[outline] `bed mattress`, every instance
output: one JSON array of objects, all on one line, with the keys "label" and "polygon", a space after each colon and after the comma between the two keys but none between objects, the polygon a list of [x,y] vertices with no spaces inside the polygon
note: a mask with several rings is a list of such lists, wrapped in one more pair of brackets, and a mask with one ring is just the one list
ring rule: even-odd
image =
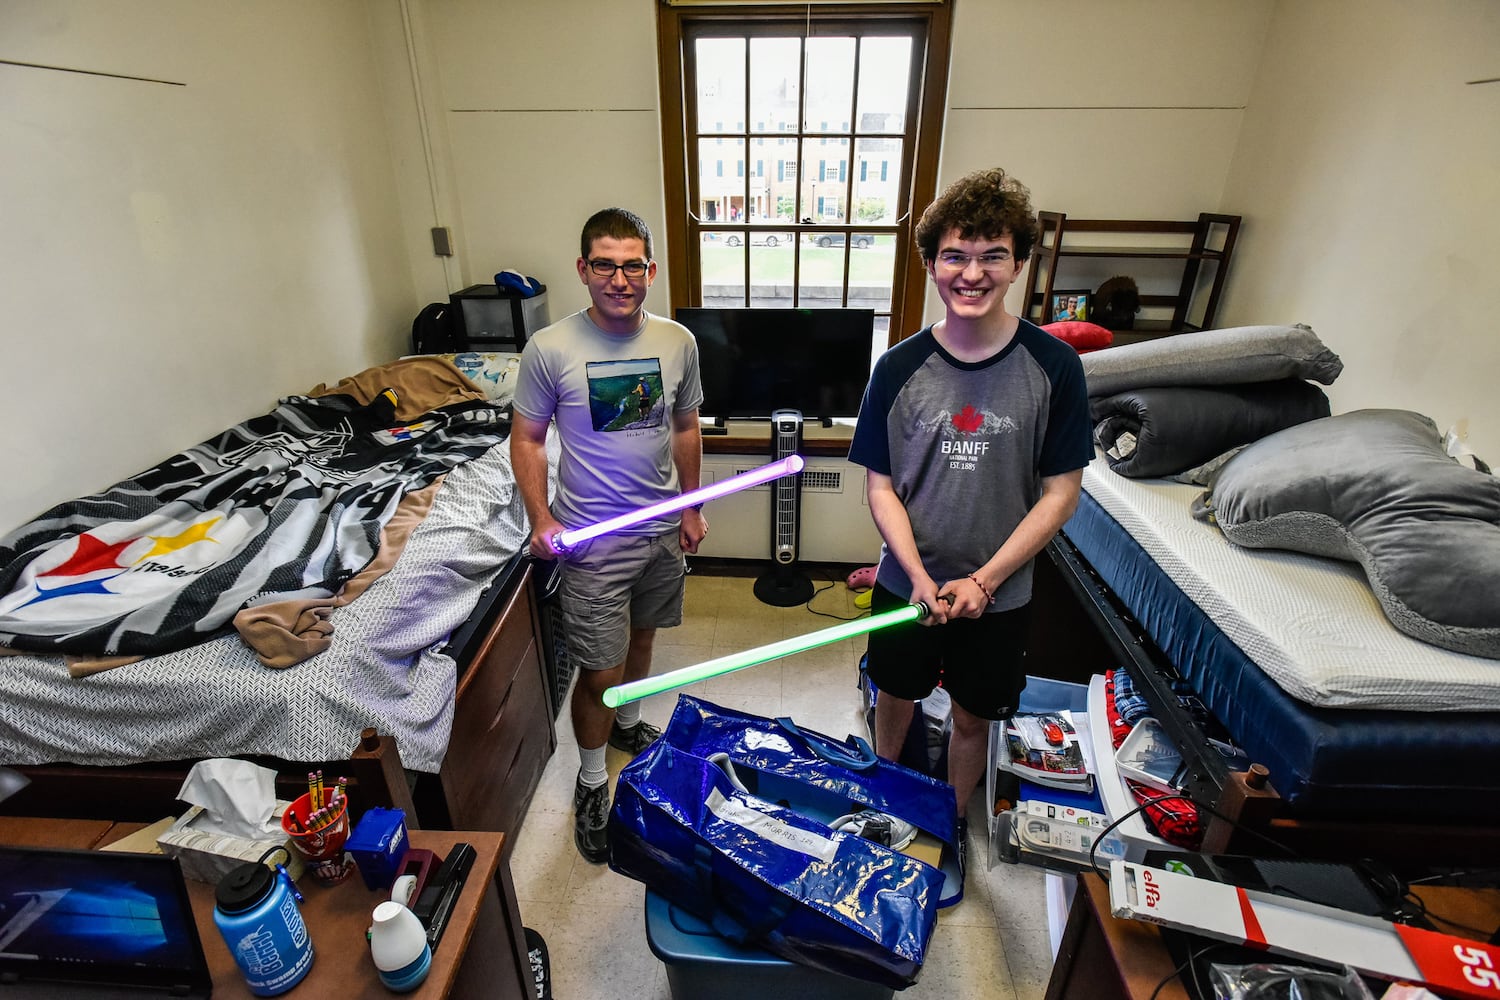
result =
[{"label": "bed mattress", "polygon": [[1493,661],[1452,653],[1410,639],[1389,626],[1357,566],[1297,554],[1235,548],[1213,526],[1192,520],[1187,505],[1199,488],[1165,481],[1125,479],[1098,459],[1085,470],[1083,499],[1063,531],[1251,757],[1269,767],[1278,792],[1301,812],[1343,815],[1414,806],[1449,819],[1500,816],[1500,775],[1484,763],[1500,754],[1500,672]]},{"label": "bed mattress", "polygon": [[82,678],[71,678],[60,657],[25,655],[0,657],[0,680],[7,694],[0,702],[0,762],[19,764],[60,762],[100,765],[258,753],[290,760],[341,759],[353,750],[363,729],[372,725],[396,737],[405,767],[436,773],[446,752],[453,718],[457,666],[444,649],[446,641],[474,607],[479,595],[528,539],[525,515],[510,466],[508,443],[504,442],[450,472],[394,567],[351,604],[334,610],[331,648],[286,669],[267,669],[235,634]]}]

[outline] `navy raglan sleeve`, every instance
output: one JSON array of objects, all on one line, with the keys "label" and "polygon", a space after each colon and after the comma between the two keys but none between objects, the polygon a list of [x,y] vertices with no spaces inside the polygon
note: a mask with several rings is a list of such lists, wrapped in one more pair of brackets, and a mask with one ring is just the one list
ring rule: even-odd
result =
[{"label": "navy raglan sleeve", "polygon": [[1086,466],[1094,456],[1092,429],[1086,383],[1082,365],[1076,354],[1069,350],[1058,362],[1048,366],[1052,384],[1051,403],[1038,471],[1044,477],[1067,473]]},{"label": "navy raglan sleeve", "polygon": [[859,412],[848,458],[850,462],[887,476],[891,475],[891,463],[888,432],[889,395],[885,390],[888,384],[890,367],[883,356],[876,364],[866,388]]}]

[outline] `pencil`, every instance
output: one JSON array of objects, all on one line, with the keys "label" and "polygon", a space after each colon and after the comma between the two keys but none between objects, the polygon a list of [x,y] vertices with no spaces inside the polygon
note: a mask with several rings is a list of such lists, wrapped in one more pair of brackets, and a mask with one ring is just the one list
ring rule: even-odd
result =
[{"label": "pencil", "polygon": [[319,768],[316,772],[316,780],[317,792],[315,804],[320,808],[327,804],[324,799],[325,791],[323,771]]}]

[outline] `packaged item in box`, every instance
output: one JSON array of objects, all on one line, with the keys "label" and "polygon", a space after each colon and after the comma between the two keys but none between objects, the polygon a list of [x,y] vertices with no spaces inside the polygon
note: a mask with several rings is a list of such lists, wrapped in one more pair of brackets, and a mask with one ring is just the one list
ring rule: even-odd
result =
[{"label": "packaged item in box", "polygon": [[1141,720],[1129,733],[1116,753],[1116,766],[1123,776],[1161,791],[1172,792],[1182,788],[1185,777],[1185,766],[1180,752],[1166,734],[1156,719],[1147,717]]}]

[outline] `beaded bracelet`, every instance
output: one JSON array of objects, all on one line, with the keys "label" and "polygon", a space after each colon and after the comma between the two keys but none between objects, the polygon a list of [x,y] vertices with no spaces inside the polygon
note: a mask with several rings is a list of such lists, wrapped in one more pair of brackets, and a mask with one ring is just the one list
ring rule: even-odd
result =
[{"label": "beaded bracelet", "polygon": [[973,574],[969,574],[967,578],[979,588],[989,604],[992,605],[995,603],[995,598],[985,586]]}]

